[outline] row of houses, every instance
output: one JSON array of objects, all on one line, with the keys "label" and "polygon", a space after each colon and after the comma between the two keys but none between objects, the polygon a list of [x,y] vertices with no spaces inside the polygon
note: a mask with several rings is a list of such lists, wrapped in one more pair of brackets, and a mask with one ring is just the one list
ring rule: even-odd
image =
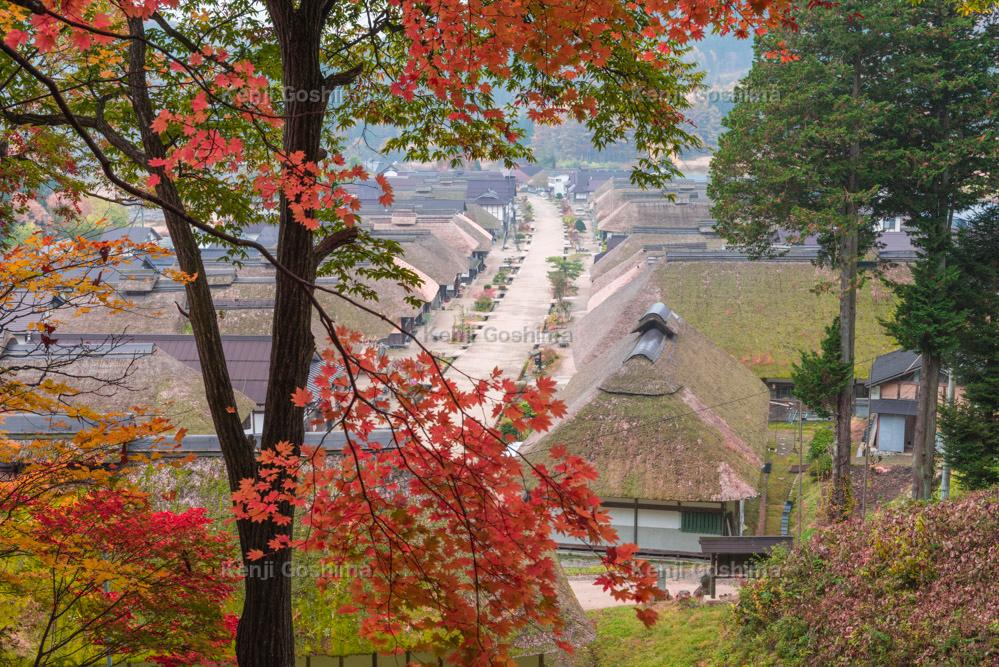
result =
[{"label": "row of houses", "polygon": [[384,173],[393,190],[393,203],[385,207],[379,200],[382,194],[381,188],[374,184],[357,184],[347,189],[361,201],[360,217],[365,220],[391,214],[445,217],[461,213],[490,232],[494,238],[506,238],[517,222],[516,196],[518,183],[516,177],[509,173],[494,171],[402,171],[390,170]]},{"label": "row of houses", "polygon": [[[607,180],[587,198],[587,204],[596,229],[605,244],[605,252],[610,252],[620,245],[625,245],[624,252],[632,253],[640,249],[657,259],[668,256],[671,261],[744,261],[749,257],[740,250],[728,247],[715,231],[715,222],[711,213],[712,202],[707,195],[707,182],[679,178],[662,191],[650,191],[635,186],[625,178],[616,177]],[[916,259],[910,233],[898,219],[882,222],[875,257],[883,261],[904,262]],[[784,252],[783,261],[813,261],[820,255],[817,236],[795,241],[785,234],[778,234],[773,240],[774,247]]]},{"label": "row of houses", "polygon": [[[127,415],[137,405],[153,406],[198,441],[197,447],[211,449],[212,422],[203,387],[200,362],[187,317],[186,294],[182,285],[169,277],[175,258],[138,256],[113,270],[104,270],[101,280],[113,285],[132,305],[125,311],[58,312],[59,303],[20,301],[17,313],[0,313],[0,366],[28,375],[58,363],[62,374],[83,385],[83,393],[66,401],[82,400],[95,409]],[[394,263],[416,274],[419,284],[409,289],[394,281],[354,277],[377,297],[377,303],[362,304],[385,315],[381,318],[335,293],[341,282],[335,277],[318,277],[317,285],[332,289],[315,293],[318,301],[337,323],[359,332],[366,340],[383,348],[408,346],[412,334],[438,309],[461,293],[484,268],[487,255],[515,218],[516,182],[499,172],[476,172],[472,174],[392,174],[397,202],[388,207],[363,199],[361,228],[374,238],[395,241],[401,250]],[[236,406],[248,435],[261,433],[271,345],[276,271],[253,249],[234,263],[230,248],[206,244],[201,251],[223,341],[224,354],[236,392]],[[150,216],[149,223],[105,231],[100,240],[128,239],[171,247],[166,228]],[[272,251],[277,246],[277,226],[257,223],[240,230],[240,234]],[[39,418],[5,419],[4,430],[28,438],[38,434]],[[51,317],[60,319],[54,342],[41,343],[36,324]],[[317,341],[326,339],[326,333],[317,316],[312,324]]]},{"label": "row of houses", "polygon": [[[484,269],[486,256],[505,233],[504,222],[482,206],[461,199],[447,200],[447,207],[435,207],[432,200],[415,197],[387,207],[362,208],[362,229],[375,238],[393,240],[402,249],[395,263],[415,273],[420,278],[414,294],[423,304],[415,307],[406,297],[415,296],[394,281],[357,279],[378,296],[378,309],[394,321],[387,322],[365,312],[342,298],[320,292],[318,298],[337,321],[362,333],[370,341],[391,346],[406,346],[409,334],[427,319],[430,313],[460,293]],[[269,335],[274,298],[275,270],[252,249],[236,264],[231,259],[231,250],[219,245],[206,245],[201,251],[223,334]],[[136,333],[182,333],[187,323],[181,311],[186,310],[182,285],[165,277],[176,261],[170,256],[162,258],[139,257],[103,279],[110,281],[135,304],[133,311],[112,324],[118,329]],[[127,237],[136,242],[154,241],[170,248],[170,240],[162,224],[110,230],[103,235],[104,240]],[[75,317],[64,325],[67,333],[108,333],[109,324],[103,314],[91,313]],[[277,226],[257,223],[240,230],[242,236],[272,250],[277,246]],[[515,205],[515,187],[502,195],[500,215],[510,219],[509,209]],[[497,173],[491,181],[481,172],[468,183],[510,183],[507,178]],[[338,285],[337,279],[320,277],[316,283],[334,288]],[[323,335],[317,321],[316,334]]]}]

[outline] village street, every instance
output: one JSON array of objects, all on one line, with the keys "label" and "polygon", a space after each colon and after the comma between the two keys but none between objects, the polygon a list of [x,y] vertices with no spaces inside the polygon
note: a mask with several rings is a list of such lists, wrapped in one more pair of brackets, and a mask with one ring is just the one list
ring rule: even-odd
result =
[{"label": "village street", "polygon": [[[529,195],[528,199],[535,212],[535,234],[525,253],[511,251],[493,250],[499,259],[524,254],[524,258],[504,296],[487,316],[473,341],[466,348],[458,351],[452,376],[460,386],[467,389],[478,379],[489,377],[494,368],[499,368],[506,377],[517,378],[535,343],[541,342],[541,329],[552,301],[547,274],[550,268],[545,258],[555,255],[562,255],[565,239],[559,213],[554,203],[536,195]],[[453,305],[427,327],[430,331],[439,330],[442,322],[451,322],[458,305]],[[469,293],[473,295],[489,280],[497,263],[490,261],[490,268],[483,277],[470,286]],[[439,346],[431,344],[431,348],[436,350]]]}]

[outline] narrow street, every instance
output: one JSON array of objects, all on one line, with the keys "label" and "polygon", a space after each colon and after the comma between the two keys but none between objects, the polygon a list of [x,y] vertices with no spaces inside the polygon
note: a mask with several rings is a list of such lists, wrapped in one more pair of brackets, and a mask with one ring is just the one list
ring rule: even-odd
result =
[{"label": "narrow street", "polygon": [[542,197],[532,195],[528,197],[535,214],[535,234],[521,265],[506,293],[489,315],[474,341],[456,360],[456,369],[473,378],[486,378],[497,367],[508,377],[517,377],[534,344],[540,341],[540,332],[552,301],[547,274],[550,267],[545,261],[548,256],[561,255],[565,241],[561,221],[555,205]]},{"label": "narrow street", "polygon": [[[529,358],[534,344],[541,341],[541,329],[552,301],[547,273],[549,269],[546,258],[555,255],[561,255],[566,242],[559,213],[554,203],[535,195],[527,196],[535,213],[535,232],[532,241],[523,253],[518,253],[511,248],[505,251],[497,248],[493,251],[503,258],[519,254],[526,254],[505,295],[487,316],[473,341],[466,348],[459,351],[453,367],[459,372],[453,376],[460,386],[470,387],[474,379],[488,378],[494,368],[499,368],[505,376],[515,378],[519,376],[524,363]],[[452,322],[457,305],[450,306],[437,321]],[[473,294],[482,289],[485,280],[491,279],[492,270],[484,278],[471,286],[469,292]],[[430,343],[432,350],[444,349],[441,345]],[[441,328],[437,323],[431,323],[430,330]]]}]

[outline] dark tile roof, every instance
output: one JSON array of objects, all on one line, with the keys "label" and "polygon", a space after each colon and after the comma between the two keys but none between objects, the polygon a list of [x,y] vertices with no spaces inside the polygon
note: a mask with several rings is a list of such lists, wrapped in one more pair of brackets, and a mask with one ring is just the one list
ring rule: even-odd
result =
[{"label": "dark tile roof", "polygon": [[144,243],[157,240],[161,238],[159,234],[151,228],[137,225],[128,226],[106,230],[101,233],[99,241],[114,241],[123,239],[127,239],[135,243]]},{"label": "dark tile roof", "polygon": [[575,172],[574,177],[574,191],[577,193],[589,193],[594,191],[609,180],[616,178],[621,179],[627,179],[630,174],[628,170],[590,169],[580,169]]},{"label": "dark tile roof", "polygon": [[632,332],[641,334],[633,349],[625,361],[629,360],[637,356],[642,356],[654,363],[658,360],[665,346],[667,338],[675,335],[677,330],[669,323],[674,314],[664,302],[657,302],[652,304],[639,320],[638,324]]},{"label": "dark tile roof", "polygon": [[670,321],[675,316],[671,309],[663,302],[657,302],[652,304],[640,319],[637,326],[632,332],[646,331],[653,327],[655,327],[666,333],[675,334],[675,327],[671,326]]},{"label": "dark tile roof", "polygon": [[410,199],[398,199],[389,207],[385,207],[375,200],[362,200],[362,208],[358,212],[363,222],[367,217],[384,215],[396,211],[411,211],[421,215],[452,215],[463,211],[466,204],[461,200],[423,198],[412,198]]},{"label": "dark tile roof", "polygon": [[516,181],[512,176],[508,177],[497,174],[491,177],[473,178],[468,181],[466,192],[466,201],[480,204],[491,199],[503,204],[513,201],[516,195]]},{"label": "dark tile roof", "polygon": [[870,413],[875,414],[903,415],[908,416],[916,416],[918,411],[916,400],[900,399],[871,399],[869,405]]},{"label": "dark tile roof", "polygon": [[875,359],[867,385],[872,386],[904,375],[919,369],[921,365],[921,356],[915,352],[900,349],[880,356]]},{"label": "dark tile roof", "polygon": [[[222,336],[223,350],[234,389],[244,394],[258,404],[263,404],[265,400],[269,370],[271,343],[271,336]],[[190,335],[178,334],[126,334],[118,337],[125,344],[154,346],[195,371],[201,371],[200,361],[194,337]],[[60,336],[59,341],[64,344],[101,340],[107,337],[99,335],[77,334]]]},{"label": "dark tile roof", "polygon": [[529,177],[532,177],[544,170],[544,166],[534,163],[526,163],[524,164],[520,164],[517,168],[522,172]]},{"label": "dark tile roof", "polygon": [[[271,336],[224,336],[222,339],[223,351],[234,388],[249,397],[259,405],[265,402],[269,371],[271,340]],[[194,370],[201,371],[200,360],[193,336],[176,335],[159,337],[155,342],[158,347]]]},{"label": "dark tile roof", "polygon": [[75,340],[75,336],[68,336],[57,334],[52,344],[47,347],[34,340],[27,342],[11,342],[3,350],[3,356],[8,358],[31,359],[39,358],[56,359],[77,359],[83,357],[95,357],[104,358],[112,356],[138,357],[152,354],[154,347],[153,343],[125,341],[107,336],[94,338],[81,345]]},{"label": "dark tile roof", "polygon": [[702,552],[706,554],[763,554],[767,553],[775,546],[782,544],[790,547],[792,543],[792,537],[788,536],[720,536],[718,537],[700,537],[699,540]]},{"label": "dark tile roof", "polygon": [[18,436],[57,433],[68,434],[77,432],[92,425],[90,422],[77,417],[70,418],[62,414],[52,414],[40,415],[24,413],[6,415],[0,428],[8,437],[19,440]]},{"label": "dark tile roof", "polygon": [[666,338],[665,332],[661,329],[653,327],[646,330],[640,337],[626,360],[641,356],[654,363],[657,361],[663,349]]},{"label": "dark tile roof", "polygon": [[903,253],[914,256],[917,251],[914,245],[911,233],[903,230],[898,232],[890,231],[883,232],[879,235],[878,240],[882,246],[878,251],[882,253]]},{"label": "dark tile roof", "polygon": [[496,217],[474,202],[467,203],[465,214],[467,216],[483,228],[494,233],[502,228],[502,222]]}]

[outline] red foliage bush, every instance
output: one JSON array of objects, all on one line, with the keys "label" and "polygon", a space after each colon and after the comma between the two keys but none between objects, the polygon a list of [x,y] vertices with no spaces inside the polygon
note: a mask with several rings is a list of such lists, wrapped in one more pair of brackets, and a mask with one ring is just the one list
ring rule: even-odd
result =
[{"label": "red foliage bush", "polygon": [[93,489],[57,503],[36,505],[19,523],[9,522],[0,536],[4,549],[0,570],[0,599],[30,600],[15,628],[26,646],[14,656],[0,641],[0,663],[71,664],[97,664],[107,655],[151,660],[161,665],[190,665],[230,659],[236,620],[224,610],[238,580],[232,557],[235,545],[231,535],[215,530],[202,507],[179,513],[153,511],[145,495],[124,487],[120,489]]},{"label": "red foliage bush", "polygon": [[768,653],[782,664],[871,664],[888,665],[997,664],[999,660],[999,489],[995,488],[951,501],[927,505],[911,503],[884,511],[863,522],[856,520],[822,529],[812,539],[789,552],[775,553],[769,561],[766,575],[748,584],[742,591],[736,613],[747,652]]}]

